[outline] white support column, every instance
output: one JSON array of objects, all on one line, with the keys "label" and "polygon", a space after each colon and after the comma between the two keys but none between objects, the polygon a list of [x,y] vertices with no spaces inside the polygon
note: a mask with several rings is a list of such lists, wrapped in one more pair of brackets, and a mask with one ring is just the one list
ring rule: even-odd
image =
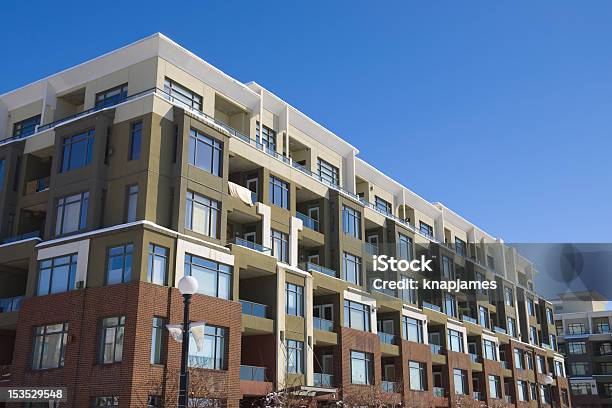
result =
[{"label": "white support column", "polygon": [[306,353],[306,369],[305,384],[308,386],[314,386],[314,351],[313,347],[314,343],[313,308],[313,281],[312,276],[307,276],[305,279],[305,336],[306,343],[305,347]]},{"label": "white support column", "polygon": [[285,289],[286,273],[283,267],[277,267],[277,305],[276,316],[277,324],[276,335],[277,357],[276,375],[277,381],[276,388],[280,389],[284,388],[286,381],[286,327],[285,316],[286,318]]},{"label": "white support column", "polygon": [[292,216],[290,220],[289,250],[289,264],[293,267],[297,268],[299,259],[298,258],[298,234],[303,228],[303,221],[297,218]]},{"label": "white support column", "polygon": [[260,202],[257,202],[257,213],[262,215],[262,245],[267,248],[271,248],[271,208],[268,206]]},{"label": "white support column", "polygon": [[355,152],[353,149],[348,155],[343,157],[343,167],[342,178],[343,176],[342,184],[344,189],[351,193],[356,194],[355,166]]},{"label": "white support column", "polygon": [[45,85],[45,90],[41,115],[40,124],[42,125],[53,121],[53,114],[55,111],[57,103],[56,92],[54,88],[48,80]]}]

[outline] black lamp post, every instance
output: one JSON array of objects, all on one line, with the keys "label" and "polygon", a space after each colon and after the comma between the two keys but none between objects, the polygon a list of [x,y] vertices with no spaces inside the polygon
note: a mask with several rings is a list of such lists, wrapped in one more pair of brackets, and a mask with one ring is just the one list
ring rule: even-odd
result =
[{"label": "black lamp post", "polygon": [[188,365],[189,343],[190,324],[189,313],[189,308],[192,295],[198,290],[198,282],[193,276],[185,276],[178,282],[178,288],[184,299],[183,329],[182,330],[182,349],[181,356],[180,377],[178,401],[178,408],[188,408]]}]

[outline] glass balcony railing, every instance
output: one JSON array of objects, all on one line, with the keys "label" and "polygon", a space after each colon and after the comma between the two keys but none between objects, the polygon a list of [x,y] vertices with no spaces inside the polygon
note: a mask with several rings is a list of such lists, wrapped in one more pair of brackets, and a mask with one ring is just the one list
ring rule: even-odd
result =
[{"label": "glass balcony railing", "polygon": [[510,369],[510,363],[507,361],[500,361],[501,367],[504,369]]},{"label": "glass balcony railing", "polygon": [[513,400],[512,401],[512,396],[510,395],[506,395],[505,394],[504,399],[506,402],[511,404]]},{"label": "glass balcony railing", "polygon": [[259,317],[264,318],[268,318],[268,306],[263,304],[258,303],[244,300],[240,300],[242,307],[242,313],[247,315]]},{"label": "glass balcony railing", "polygon": [[382,381],[381,384],[382,391],[386,393],[392,393],[397,392],[397,384],[396,382],[388,381]]},{"label": "glass balcony railing", "polygon": [[470,316],[464,315],[462,315],[461,318],[462,321],[467,322],[474,323],[472,324],[477,324],[477,320],[474,318]]},{"label": "glass balcony railing", "polygon": [[503,334],[507,334],[507,333],[506,329],[503,328],[498,326],[494,326],[494,332]]},{"label": "glass balcony railing", "polygon": [[477,354],[469,353],[470,359],[472,363],[478,363],[478,356]]},{"label": "glass balcony railing", "polygon": [[367,242],[363,244],[364,252],[365,252],[370,255],[378,255],[379,253],[378,247],[370,243],[367,243]]},{"label": "glass balcony railing", "polygon": [[382,332],[378,332],[378,335],[382,343],[389,344],[395,344],[396,337],[392,334]]},{"label": "glass balcony railing", "polygon": [[30,232],[10,237],[6,238],[2,241],[4,244],[8,243],[15,242],[27,239],[35,238],[39,238],[42,236],[41,235],[40,231],[32,231],[34,232]]},{"label": "glass balcony railing", "polygon": [[23,296],[14,296],[16,297],[4,298],[0,299],[0,313],[5,312],[11,312],[20,310],[21,306],[21,303],[23,299]]},{"label": "glass balcony railing", "polygon": [[315,231],[319,232],[319,222],[316,220],[302,213],[298,212],[296,212],[296,217],[301,220],[302,220],[304,227],[308,228]]},{"label": "glass balcony railing", "polygon": [[266,367],[261,367],[245,365],[240,365],[240,379],[246,381],[253,381],[262,382],[266,381]]},{"label": "glass balcony railing", "polygon": [[483,397],[481,393],[481,392],[474,391],[473,394],[473,399],[477,401],[482,401],[482,397]]},{"label": "glass balcony railing", "polygon": [[334,322],[329,320],[327,320],[322,318],[314,317],[313,319],[313,323],[314,329],[324,331],[332,332],[334,327]]},{"label": "glass balcony railing", "polygon": [[336,277],[338,277],[337,272],[331,269],[309,262],[303,262],[305,263],[300,263],[300,268],[307,271],[313,271],[325,274],[329,276]]},{"label": "glass balcony railing", "polygon": [[422,307],[425,308],[439,312],[441,312],[441,307],[437,305],[432,304],[428,302],[422,302]]},{"label": "glass balcony railing", "polygon": [[269,255],[271,255],[271,249],[259,244],[243,239],[244,238],[235,237],[233,243],[240,246],[244,247]]},{"label": "glass balcony railing", "polygon": [[443,348],[441,345],[433,344],[429,344],[432,354],[442,355],[443,353]]},{"label": "glass balcony railing", "polygon": [[441,387],[433,387],[432,392],[434,397],[444,397],[445,395],[445,389]]},{"label": "glass balcony railing", "polygon": [[317,387],[332,388],[333,380],[333,374],[317,373],[315,371],[314,376],[314,385]]}]

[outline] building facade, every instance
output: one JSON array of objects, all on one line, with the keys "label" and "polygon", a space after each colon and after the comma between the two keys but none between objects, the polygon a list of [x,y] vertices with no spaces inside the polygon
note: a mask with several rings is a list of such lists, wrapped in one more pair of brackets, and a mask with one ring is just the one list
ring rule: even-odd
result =
[{"label": "building facade", "polygon": [[[123,48],[0,96],[0,295],[0,360],[5,384],[69,387],[67,407],[106,406],[134,407],[159,406],[174,395],[181,345],[169,339],[164,324],[182,322],[182,299],[176,287],[179,279],[187,274],[198,278],[199,290],[192,302],[191,320],[206,322],[204,348],[189,344],[192,399],[214,406],[257,406],[268,393],[279,392],[279,398],[305,398],[312,406],[334,405],[339,399],[354,406],[369,406],[373,400],[413,407],[479,406],[557,407],[570,405],[562,355],[557,352],[551,303],[536,294],[533,287],[534,267],[516,252],[440,203],[430,203],[357,157],[357,149],[256,83],[242,84],[158,33]],[[496,291],[374,290],[374,278],[496,281]],[[372,254],[383,254],[403,259],[432,258],[433,272],[378,275],[372,271]]]},{"label": "building facade", "polygon": [[579,407],[612,407],[612,333],[610,329],[612,322],[612,311],[606,308],[607,300],[595,292],[584,292],[563,295],[557,300],[553,300],[559,351],[565,355],[571,395],[574,406]]}]

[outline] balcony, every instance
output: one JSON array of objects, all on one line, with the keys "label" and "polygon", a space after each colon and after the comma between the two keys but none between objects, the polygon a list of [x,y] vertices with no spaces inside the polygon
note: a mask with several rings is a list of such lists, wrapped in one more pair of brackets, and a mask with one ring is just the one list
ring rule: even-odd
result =
[{"label": "balcony", "polygon": [[22,299],[23,301],[23,296],[14,296],[16,297],[4,298],[0,299],[0,313],[8,312],[12,312],[20,310]]},{"label": "balcony", "polygon": [[316,373],[315,371],[314,376],[314,386],[319,387],[328,388],[332,388],[333,379],[333,375],[329,374],[321,373]]},{"label": "balcony", "polygon": [[429,309],[434,311],[441,312],[441,307],[437,305],[432,304],[424,301],[423,303],[422,301],[422,307],[425,308]]},{"label": "balcony", "polygon": [[432,354],[442,355],[444,350],[442,346],[435,344],[429,344]]},{"label": "balcony", "polygon": [[328,332],[333,332],[334,325],[334,321],[327,320],[322,318],[314,317],[313,320],[313,325],[315,330],[327,331]]},{"label": "balcony", "polygon": [[507,333],[506,329],[503,328],[498,326],[494,326],[494,332],[503,334],[507,334]]},{"label": "balcony", "polygon": [[302,262],[304,263],[300,263],[300,269],[312,272],[313,271],[317,272],[333,277],[338,277],[337,272],[333,270],[310,262]]},{"label": "balcony", "polygon": [[50,178],[48,175],[47,177],[37,178],[39,179],[32,180],[26,183],[25,192],[26,195],[33,194],[44,191],[49,189]]},{"label": "balcony", "polygon": [[378,338],[379,336],[381,342],[387,344],[395,344],[396,336],[392,334],[382,332],[378,332]]},{"label": "balcony", "polygon": [[478,324],[476,319],[470,316],[464,315],[462,315],[461,318],[462,321],[467,322],[474,324]]},{"label": "balcony", "polygon": [[301,220],[302,220],[304,227],[319,232],[319,222],[316,220],[302,213],[296,211],[296,217]]},{"label": "balcony", "polygon": [[271,249],[259,244],[244,239],[242,238],[236,237],[233,239],[233,243],[240,246],[259,252],[267,255],[271,255]]},{"label": "balcony", "polygon": [[478,359],[479,359],[478,355],[476,354],[469,353],[470,359],[472,363],[478,363]]},{"label": "balcony", "polygon": [[510,363],[506,361],[500,361],[501,367],[504,369],[508,369],[509,371],[510,367]]},{"label": "balcony", "polygon": [[268,312],[269,306],[258,303],[244,300],[240,300],[242,307],[242,313],[247,315],[264,318],[268,318]]},{"label": "balcony", "polygon": [[41,234],[40,231],[32,231],[34,232],[30,232],[10,237],[6,238],[2,241],[4,244],[35,238],[41,238]]},{"label": "balcony", "polygon": [[444,397],[445,395],[445,389],[441,387],[433,387],[432,390],[433,396],[436,397]]},{"label": "balcony", "polygon": [[383,392],[388,393],[392,393],[397,392],[398,389],[397,384],[396,382],[388,381],[382,381],[381,384],[381,388]]},{"label": "balcony", "polygon": [[247,381],[266,382],[266,367],[261,367],[245,365],[240,365],[240,380]]}]

